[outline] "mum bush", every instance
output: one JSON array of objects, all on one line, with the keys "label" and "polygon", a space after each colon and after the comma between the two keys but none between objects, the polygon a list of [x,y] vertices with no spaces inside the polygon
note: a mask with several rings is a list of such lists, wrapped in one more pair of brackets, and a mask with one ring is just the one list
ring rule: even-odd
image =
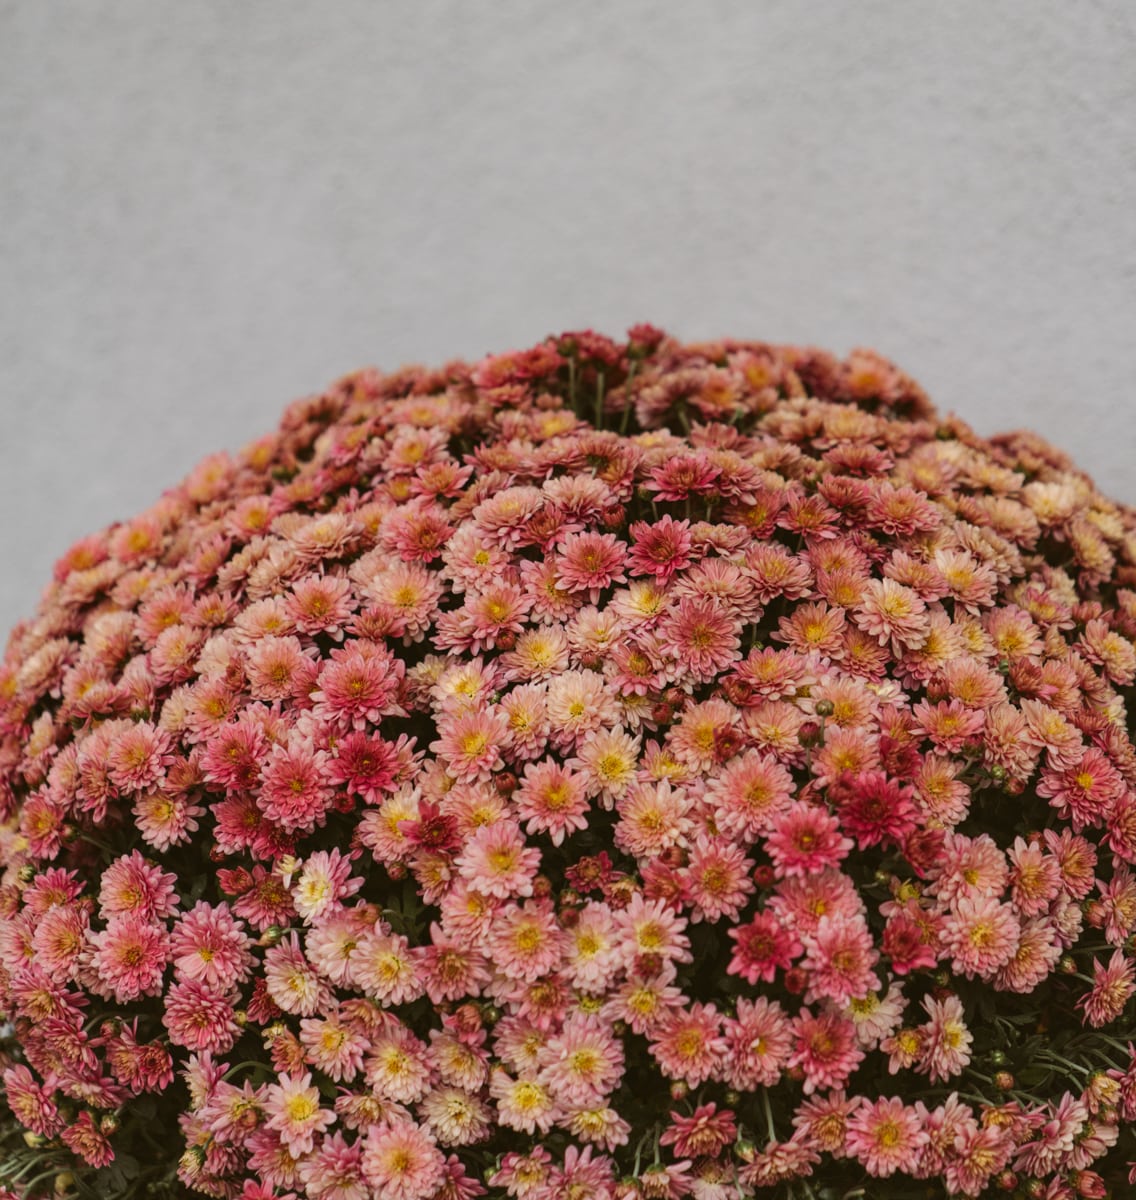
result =
[{"label": "mum bush", "polygon": [[212,455],[146,513],[81,541],[59,561],[36,616],[14,630],[0,674],[0,1007],[9,1017],[2,1079],[10,1112],[0,1195],[347,1200],[580,1200],[1102,1195],[1128,1178],[1136,1104],[1132,995],[1136,989],[1136,761],[1127,713],[1136,671],[1136,519],[1034,435],[979,438],[959,419],[938,417],[920,387],[881,357],[731,341],[686,346],[641,325],[621,344],[587,330],[469,365],[358,372],[288,409],[279,430],[234,456]]}]

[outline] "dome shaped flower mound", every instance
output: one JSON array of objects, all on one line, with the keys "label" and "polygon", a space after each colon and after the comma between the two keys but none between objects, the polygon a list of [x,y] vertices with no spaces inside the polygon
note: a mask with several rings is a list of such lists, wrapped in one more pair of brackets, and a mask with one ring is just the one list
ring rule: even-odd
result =
[{"label": "dome shaped flower mound", "polygon": [[1136,512],[1108,501],[1059,453],[1026,433],[986,440],[934,411],[920,387],[880,357],[730,341],[686,346],[642,325],[621,345],[588,330],[470,365],[358,372],[288,409],[280,429],[234,456],[213,455],[143,515],[81,541],[59,561],[36,617],[14,630],[0,672],[0,1070],[8,1110],[0,1151],[0,1197],[218,1197],[248,1200],[736,1200],[1122,1195],[1136,1150],[1136,764],[1128,717],[1136,671]]}]

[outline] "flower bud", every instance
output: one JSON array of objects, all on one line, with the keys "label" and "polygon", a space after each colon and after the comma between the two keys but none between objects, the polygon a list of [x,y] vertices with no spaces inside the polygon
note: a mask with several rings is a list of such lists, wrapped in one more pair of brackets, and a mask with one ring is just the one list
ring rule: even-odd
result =
[{"label": "flower bud", "polygon": [[800,968],[793,967],[787,970],[784,977],[784,985],[787,991],[794,995],[798,995],[804,992],[808,984],[808,977],[806,972]]},{"label": "flower bud", "polygon": [[677,1102],[686,1098],[690,1090],[688,1085],[682,1080],[671,1081],[669,1092],[671,1099]]},{"label": "flower bud", "polygon": [[760,889],[766,889],[772,887],[776,880],[776,875],[771,865],[765,864],[761,864],[755,868],[753,875],[753,879],[756,885]]},{"label": "flower bud", "polygon": [[997,1071],[993,1077],[994,1086],[1001,1091],[1008,1091],[1013,1090],[1016,1085],[1016,1081],[1013,1075],[1007,1071]]},{"label": "flower bud", "polygon": [[824,718],[831,717],[836,709],[832,701],[828,699],[822,699],[816,702],[814,710],[817,716]]}]

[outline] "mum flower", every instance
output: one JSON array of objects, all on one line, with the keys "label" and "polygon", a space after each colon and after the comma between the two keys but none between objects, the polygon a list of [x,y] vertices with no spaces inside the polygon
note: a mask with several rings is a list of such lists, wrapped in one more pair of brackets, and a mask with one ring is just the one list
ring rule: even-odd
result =
[{"label": "mum flower", "polygon": [[473,364],[358,371],[289,407],[276,431],[233,454],[213,455],[137,517],[84,540],[59,560],[36,615],[15,628],[0,663],[0,1012],[9,1190],[72,1174],[77,1191],[119,1200],[135,1169],[191,1193],[245,1200],[474,1200],[488,1188],[517,1200],[728,1200],[757,1189],[904,1198],[917,1192],[1124,1195],[1135,1156],[1136,751],[1130,722],[1136,665],[1136,512],[1106,499],[1061,453],[1026,432],[983,440],[880,356],[724,340],[684,346],[648,325],[619,342],[583,329]]},{"label": "mum flower", "polygon": [[298,1157],[313,1150],[315,1136],[335,1122],[335,1113],[321,1107],[319,1090],[312,1085],[311,1073],[298,1076],[281,1075],[281,1083],[268,1085],[264,1102],[268,1128],[276,1130],[292,1155]]}]

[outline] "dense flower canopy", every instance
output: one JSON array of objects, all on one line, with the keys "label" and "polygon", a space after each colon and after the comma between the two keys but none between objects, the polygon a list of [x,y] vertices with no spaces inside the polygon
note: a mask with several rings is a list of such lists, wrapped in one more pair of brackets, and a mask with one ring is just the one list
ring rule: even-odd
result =
[{"label": "dense flower canopy", "polygon": [[60,560],[36,616],[14,630],[0,672],[0,1010],[8,1019],[1,1078],[13,1119],[0,1155],[0,1195],[179,1196],[296,1200],[605,1200],[767,1197],[1103,1196],[1136,1158],[1136,758],[1128,721],[1136,669],[1136,513],[1105,499],[1065,457],[1028,433],[982,440],[881,357],[728,340],[687,346],[641,325],[621,344],[586,330],[471,365],[360,371],[288,409],[279,430],[234,455],[212,455],[144,514],[81,541]]}]

